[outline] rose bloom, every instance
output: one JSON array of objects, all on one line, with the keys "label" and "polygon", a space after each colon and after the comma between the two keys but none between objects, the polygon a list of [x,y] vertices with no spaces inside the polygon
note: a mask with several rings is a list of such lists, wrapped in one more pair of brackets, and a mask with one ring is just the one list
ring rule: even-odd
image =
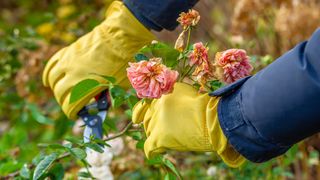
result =
[{"label": "rose bloom", "polygon": [[148,61],[142,61],[135,63],[129,63],[130,68],[127,68],[127,75],[133,87],[136,91],[139,98],[160,98],[163,94],[167,94],[172,92],[174,84],[177,80],[179,73],[176,71],[170,69],[161,63],[161,58],[153,58]]},{"label": "rose bloom", "polygon": [[200,65],[204,62],[207,62],[208,60],[208,48],[204,46],[202,42],[198,42],[193,45],[193,51],[189,54],[189,58],[190,60],[189,65],[191,66],[195,64],[196,65]]},{"label": "rose bloom", "polygon": [[239,49],[230,49],[225,51],[217,53],[215,58],[216,74],[219,78],[222,81],[228,84],[229,84],[237,80],[247,76],[250,75],[251,72],[253,68],[250,63],[249,57],[247,55],[245,50]]},{"label": "rose bloom", "polygon": [[197,25],[198,21],[199,23],[200,17],[199,12],[195,10],[191,9],[187,12],[188,13],[183,12],[180,14],[178,19],[177,20],[185,30],[188,27]]}]

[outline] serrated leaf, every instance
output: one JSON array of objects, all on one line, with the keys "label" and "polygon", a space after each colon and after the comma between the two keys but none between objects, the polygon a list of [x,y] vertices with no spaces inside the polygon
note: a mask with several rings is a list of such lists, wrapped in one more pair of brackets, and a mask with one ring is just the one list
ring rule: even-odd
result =
[{"label": "serrated leaf", "polygon": [[83,149],[77,148],[73,148],[69,149],[70,153],[74,156],[79,159],[85,159],[87,155],[85,151]]},{"label": "serrated leaf", "polygon": [[20,170],[20,176],[24,178],[29,179],[30,177],[30,171],[27,164],[24,164]]},{"label": "serrated leaf", "polygon": [[163,158],[163,162],[165,166],[169,168],[176,176],[177,178],[178,176],[181,180],[182,178],[180,174],[174,165],[171,161],[165,158]]},{"label": "serrated leaf", "polygon": [[148,59],[148,57],[143,54],[139,53],[137,54],[136,54],[134,58],[135,58],[136,62],[139,62],[145,60],[147,61]]},{"label": "serrated leaf", "polygon": [[77,101],[83,97],[84,96],[91,92],[95,89],[100,86],[100,84],[97,80],[91,79],[88,79],[81,81],[74,86],[71,91],[71,94],[69,102],[70,104]]},{"label": "serrated leaf", "polygon": [[34,171],[33,179],[36,180],[40,178],[49,168],[54,161],[56,160],[57,156],[57,154],[55,153],[49,155],[44,157],[44,159],[40,161],[40,162],[36,167]]}]

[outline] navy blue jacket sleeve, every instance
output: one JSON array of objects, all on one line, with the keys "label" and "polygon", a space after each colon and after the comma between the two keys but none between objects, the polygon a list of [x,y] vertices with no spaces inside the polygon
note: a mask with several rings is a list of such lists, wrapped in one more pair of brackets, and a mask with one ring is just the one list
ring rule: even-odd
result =
[{"label": "navy blue jacket sleeve", "polygon": [[235,83],[218,91],[211,93],[211,95],[221,95],[222,97],[218,107],[219,120],[223,130],[233,146],[242,154],[251,161],[262,162],[270,159],[283,153],[292,145],[320,131],[320,29],[317,29],[309,40],[298,45],[276,60],[271,64],[253,76]]},{"label": "navy blue jacket sleeve", "polygon": [[163,29],[174,30],[178,24],[176,20],[181,12],[185,12],[193,7],[199,0],[124,0],[124,3],[128,8],[136,17],[138,20],[148,28],[153,30],[160,31]]}]

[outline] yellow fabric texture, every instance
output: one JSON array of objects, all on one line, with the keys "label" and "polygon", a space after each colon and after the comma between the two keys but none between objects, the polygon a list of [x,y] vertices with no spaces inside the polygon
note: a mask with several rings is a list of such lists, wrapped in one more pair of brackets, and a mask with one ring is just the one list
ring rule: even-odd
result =
[{"label": "yellow fabric texture", "polygon": [[95,74],[110,76],[114,76],[122,87],[128,88],[129,84],[125,70],[128,65],[128,61],[132,60],[135,53],[142,47],[155,39],[154,35],[137,20],[125,6],[122,2],[114,1],[109,7],[106,13],[106,19],[99,25],[90,32],[69,46],[62,49],[55,54],[48,62],[43,73],[43,82],[45,86],[49,86],[53,91],[56,99],[67,116],[72,119],[77,119],[77,112],[84,106],[96,95],[104,89],[100,87],[95,89],[75,103],[69,104],[70,92],[75,84],[85,79],[94,79],[104,83],[105,80]]},{"label": "yellow fabric texture", "polygon": [[216,151],[226,164],[231,167],[239,167],[246,159],[237,152],[228,144],[227,139],[224,135],[220,126],[217,114],[217,106],[219,101],[219,97],[211,97],[207,94],[198,93],[196,89],[189,85],[184,83],[176,83],[173,92],[167,95],[163,95],[160,99],[154,100],[150,103],[140,101],[134,108],[133,115],[133,123],[139,123],[143,122],[147,137],[144,147],[146,155],[149,158],[155,154],[162,153],[166,150],[189,151],[209,152]]}]

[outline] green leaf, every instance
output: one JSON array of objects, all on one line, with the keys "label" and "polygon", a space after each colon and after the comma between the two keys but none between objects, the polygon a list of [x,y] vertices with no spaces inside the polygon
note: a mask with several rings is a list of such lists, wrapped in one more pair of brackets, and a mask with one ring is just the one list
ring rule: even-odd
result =
[{"label": "green leaf", "polygon": [[99,145],[94,143],[85,143],[84,145],[89,148],[97,152],[103,153],[104,152],[103,148]]},{"label": "green leaf", "polygon": [[169,172],[165,175],[164,180],[176,180],[177,179],[175,175]]},{"label": "green leaf", "polygon": [[158,43],[151,44],[144,47],[139,51],[142,53],[150,53],[155,57],[161,57],[163,61],[163,64],[167,66],[168,67],[174,67],[178,62],[178,58],[180,54],[179,51],[163,43],[158,42]]},{"label": "green leaf", "polygon": [[96,75],[103,78],[108,81],[108,82],[112,84],[116,83],[116,78],[111,76],[102,75],[95,73],[91,73],[94,75]]},{"label": "green leaf", "polygon": [[21,169],[20,172],[20,176],[27,179],[30,179],[30,171],[27,164],[24,164]]},{"label": "green leaf", "polygon": [[139,100],[136,96],[131,95],[127,97],[127,102],[130,109],[134,109],[133,108],[135,105]]},{"label": "green leaf", "polygon": [[126,91],[119,86],[114,86],[110,88],[110,94],[113,108],[114,107],[118,107],[124,103],[126,94]]},{"label": "green leaf", "polygon": [[111,147],[111,145],[107,144],[106,141],[102,140],[104,139],[99,139],[97,138],[92,141],[92,142],[102,145],[109,147]]},{"label": "green leaf", "polygon": [[131,120],[132,116],[132,112],[133,113],[131,109],[127,109],[125,112],[125,113]]},{"label": "green leaf", "polygon": [[143,149],[144,147],[144,145],[145,141],[143,140],[139,140],[136,145],[136,148],[139,149]]},{"label": "green leaf", "polygon": [[101,75],[99,75],[105,79],[109,82],[113,84],[116,83],[116,78],[109,76]]},{"label": "green leaf", "polygon": [[36,167],[34,171],[33,179],[36,180],[40,178],[49,168],[54,161],[56,160],[57,156],[57,154],[55,153],[49,155],[44,157],[44,159],[40,161],[40,162]]},{"label": "green leaf", "polygon": [[143,54],[139,53],[137,54],[136,54],[134,58],[135,58],[136,62],[139,62],[144,60],[148,60],[148,57]]},{"label": "green leaf", "polygon": [[57,139],[62,139],[63,137],[67,132],[67,131],[71,129],[74,122],[74,121],[69,120],[62,112],[59,117],[54,121],[54,138]]},{"label": "green leaf", "polygon": [[65,147],[66,148],[72,148],[72,143],[67,143],[62,145]]},{"label": "green leaf", "polygon": [[89,178],[91,178],[92,177],[90,173],[86,172],[79,172],[78,175],[78,177]]},{"label": "green leaf", "polygon": [[79,159],[85,159],[87,155],[85,151],[83,149],[77,148],[73,148],[69,149],[70,153],[74,156]]},{"label": "green leaf", "polygon": [[69,102],[70,104],[77,101],[83,97],[84,96],[91,92],[98,87],[100,87],[100,83],[96,80],[92,79],[88,79],[81,81],[75,85],[72,89],[70,98]]},{"label": "green leaf", "polygon": [[147,163],[150,165],[158,165],[163,163],[163,156],[161,155],[157,155],[147,160]]},{"label": "green leaf", "polygon": [[58,144],[52,144],[48,145],[49,148],[54,149],[65,149],[66,147],[62,145]]},{"label": "green leaf", "polygon": [[83,144],[83,140],[81,139],[80,139],[73,137],[66,137],[65,140],[70,142],[74,144],[81,145]]},{"label": "green leaf", "polygon": [[64,174],[65,172],[62,164],[60,163],[55,164],[50,170],[49,173],[53,175],[55,180],[63,180]]},{"label": "green leaf", "polygon": [[11,172],[19,170],[21,168],[23,164],[19,162],[13,161],[10,161],[6,162],[0,162],[0,178],[1,176],[1,175],[11,173]]},{"label": "green leaf", "polygon": [[104,125],[105,123],[109,128],[113,130],[117,130],[116,124],[115,120],[111,119],[107,117],[108,118],[104,121]]},{"label": "green leaf", "polygon": [[174,165],[171,161],[165,158],[163,158],[163,162],[165,166],[169,168],[176,176],[177,178],[178,176],[181,180],[182,178],[180,174]]},{"label": "green leaf", "polygon": [[210,88],[213,92],[214,91],[220,88],[224,85],[223,83],[217,80],[213,80],[215,81],[211,81],[209,82],[210,86]]},{"label": "green leaf", "polygon": [[135,132],[132,132],[128,135],[131,136],[134,140],[138,140],[137,141],[141,139],[142,139],[142,133],[138,131],[133,131]]},{"label": "green leaf", "polygon": [[32,118],[34,119],[41,124],[51,125],[54,124],[54,121],[49,118],[45,117],[40,111],[38,107],[34,104],[29,103],[28,102],[27,107],[30,111]]},{"label": "green leaf", "polygon": [[41,153],[39,154],[32,159],[32,164],[36,165],[40,163],[40,161],[42,161],[45,157],[45,155]]}]

